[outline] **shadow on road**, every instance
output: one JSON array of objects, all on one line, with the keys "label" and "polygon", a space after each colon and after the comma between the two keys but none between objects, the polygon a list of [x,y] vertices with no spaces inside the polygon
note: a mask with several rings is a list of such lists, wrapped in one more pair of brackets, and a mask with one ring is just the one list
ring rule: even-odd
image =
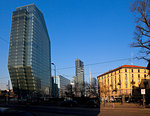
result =
[{"label": "shadow on road", "polygon": [[97,116],[100,112],[100,108],[96,108],[84,107],[68,107],[52,106],[45,106],[39,105],[41,106],[37,105],[39,106],[29,105],[11,105],[7,106],[2,106],[4,107],[11,108],[9,109],[14,109],[19,111],[20,110],[29,112],[33,113],[37,116]]}]

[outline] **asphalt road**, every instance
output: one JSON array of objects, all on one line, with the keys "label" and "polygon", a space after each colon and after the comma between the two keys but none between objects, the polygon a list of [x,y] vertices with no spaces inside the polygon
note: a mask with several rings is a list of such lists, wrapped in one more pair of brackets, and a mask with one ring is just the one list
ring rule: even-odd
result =
[{"label": "asphalt road", "polygon": [[15,109],[17,109],[25,111],[31,112],[37,116],[150,116],[150,108],[146,108],[144,109],[136,104],[125,104],[121,105],[116,103],[115,105],[114,103],[114,108],[112,103],[110,104],[106,104],[106,106],[101,105],[101,108],[96,108],[78,107],[66,107],[52,106],[36,105],[29,105],[25,106],[21,105],[15,105],[7,106],[7,107]]},{"label": "asphalt road", "polygon": [[50,106],[25,106],[16,105],[14,106],[9,106],[9,108],[13,108],[15,109],[22,110],[26,111],[31,112],[36,115],[39,116],[97,116],[99,114],[100,108],[89,108],[73,107],[66,107]]}]

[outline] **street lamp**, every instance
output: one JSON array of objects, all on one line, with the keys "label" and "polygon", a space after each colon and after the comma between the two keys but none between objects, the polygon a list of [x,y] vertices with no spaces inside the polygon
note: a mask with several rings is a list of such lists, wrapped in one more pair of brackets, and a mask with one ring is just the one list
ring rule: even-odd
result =
[{"label": "street lamp", "polygon": [[56,98],[56,65],[53,63],[50,64],[54,65],[55,70],[54,68],[55,73],[55,77],[54,84],[54,95]]},{"label": "street lamp", "polygon": [[145,101],[146,97],[145,99],[146,95],[146,87],[148,83],[148,82],[145,78],[143,83],[144,83],[145,92],[145,96],[143,93],[143,109],[145,106]]}]

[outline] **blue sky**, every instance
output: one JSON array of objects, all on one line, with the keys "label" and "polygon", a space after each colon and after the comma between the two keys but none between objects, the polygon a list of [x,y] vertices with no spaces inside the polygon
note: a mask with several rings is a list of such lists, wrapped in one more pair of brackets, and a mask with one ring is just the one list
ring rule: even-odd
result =
[{"label": "blue sky", "polygon": [[[132,48],[131,49],[130,45],[133,40],[133,34],[135,27],[134,17],[133,16],[129,9],[129,5],[132,0],[1,0],[0,3],[1,4],[0,11],[0,38],[1,38],[9,42],[10,33],[11,25],[11,19],[12,11],[15,11],[16,7],[17,7],[33,3],[43,12],[50,38],[51,42],[51,48],[52,62],[56,63],[57,69],[57,74],[63,75],[71,80],[75,73],[75,68],[70,68],[63,70],[58,69],[62,68],[75,66],[75,59],[78,58],[82,60],[85,64],[89,64],[98,63],[120,59],[124,58],[128,58],[135,57],[138,53],[138,49]],[[0,39],[0,88],[5,88],[8,78],[10,80],[7,67],[8,57],[9,44]],[[100,74],[117,67],[126,64],[131,64],[130,60],[119,61],[117,62],[111,62],[103,64],[99,64],[90,66],[85,66],[85,80],[89,82],[89,69],[91,69],[92,76],[96,77]],[[140,60],[133,60],[134,65],[146,66],[147,62]]]}]

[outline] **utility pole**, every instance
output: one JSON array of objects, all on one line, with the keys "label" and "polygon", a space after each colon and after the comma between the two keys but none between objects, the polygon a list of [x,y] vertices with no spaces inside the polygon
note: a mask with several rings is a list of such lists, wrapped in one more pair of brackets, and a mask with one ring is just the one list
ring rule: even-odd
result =
[{"label": "utility pole", "polygon": [[50,64],[54,65],[54,68],[55,76],[54,79],[55,77],[54,82],[54,97],[56,97],[56,65],[53,63]]}]

